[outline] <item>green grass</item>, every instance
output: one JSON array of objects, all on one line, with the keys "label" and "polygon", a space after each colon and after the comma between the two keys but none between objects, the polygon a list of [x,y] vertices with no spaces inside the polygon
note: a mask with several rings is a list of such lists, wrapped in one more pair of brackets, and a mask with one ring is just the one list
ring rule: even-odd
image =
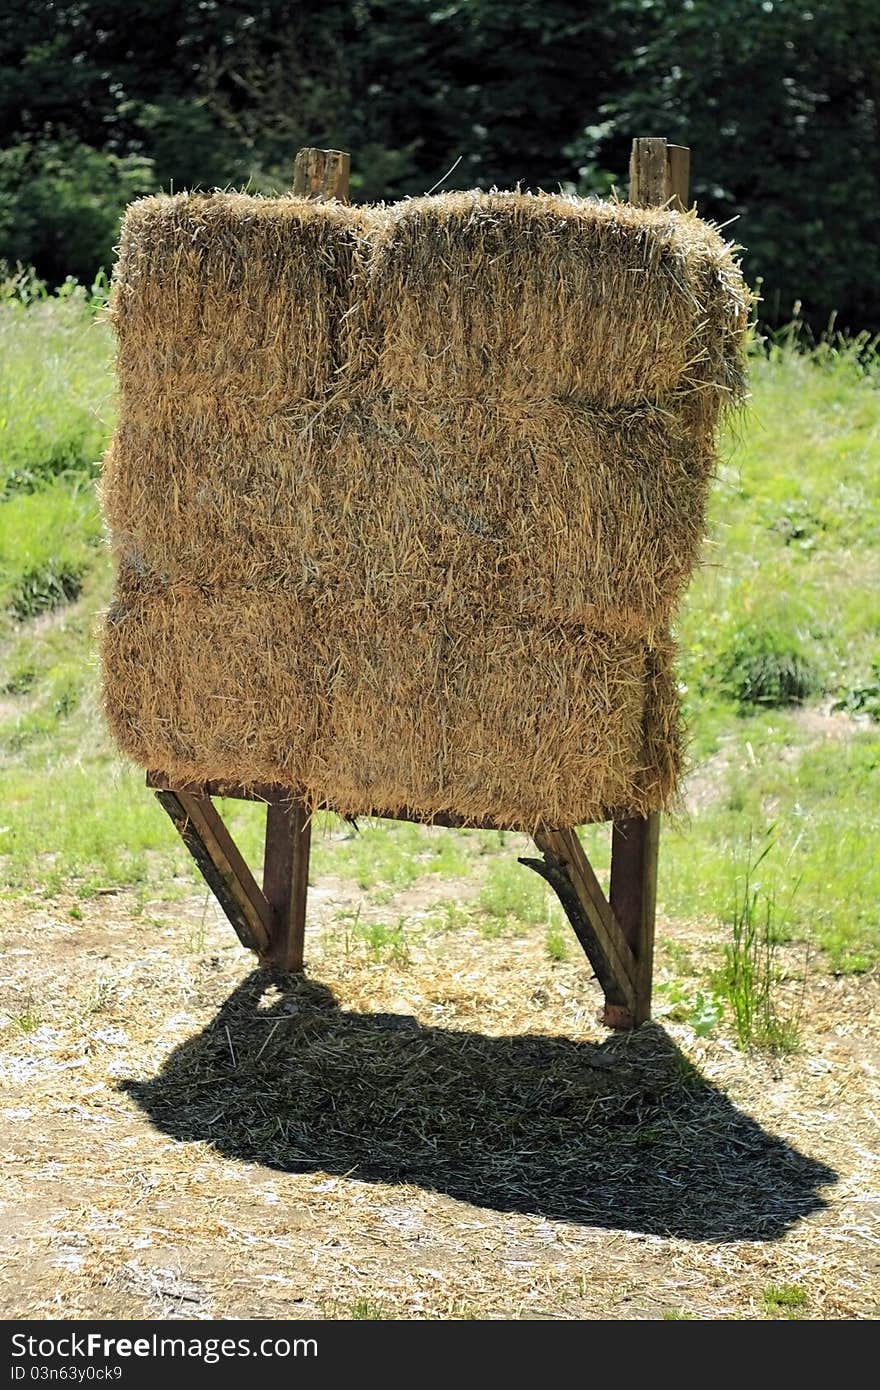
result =
[{"label": "green grass", "polygon": [[322,861],[329,865],[344,856],[346,873],[361,889],[373,892],[374,897],[387,900],[394,892],[410,887],[426,874],[453,877],[468,873],[469,861],[460,838],[437,831],[426,837],[421,828],[405,822],[385,823],[358,822],[356,829],[341,821],[336,839],[330,844],[319,839],[315,847],[315,868],[319,872]]},{"label": "green grass", "polygon": [[[761,867],[758,887],[791,906],[775,929],[793,940],[809,938],[836,971],[864,970],[878,961],[880,774],[880,700],[880,368],[837,346],[800,354],[786,346],[754,360],[751,408],[727,439],[711,509],[708,560],[689,590],[679,624],[680,672],[694,762],[704,785],[692,819],[665,822],[658,899],[665,915],[719,924],[719,964],[735,885],[749,845],[774,826],[775,851]],[[23,292],[20,282],[0,305],[0,891],[35,896],[134,884],[144,901],[191,891],[195,872],[138,772],[117,759],[101,722],[91,633],[96,613],[110,596],[110,574],[94,487],[95,467],[113,419],[109,333],[88,296],[72,290],[55,299]],[[313,877],[339,875],[374,909],[417,888],[430,926],[444,931],[472,927],[489,936],[535,928],[553,961],[574,950],[544,882],[515,862],[526,846],[521,837],[432,831],[404,824],[347,823],[321,816],[314,842]],[[720,994],[714,982],[693,977],[684,963],[667,1007],[705,1032],[716,1026]],[[394,904],[383,927],[358,927],[351,940],[378,957],[406,949]],[[228,806],[234,831],[254,862],[260,858],[260,809],[235,803]],[[584,834],[598,873],[608,872],[607,831],[597,826]],[[833,702],[842,708],[832,735],[826,713]],[[464,879],[473,887],[463,898],[452,885]]]},{"label": "green grass", "polygon": [[56,480],[39,491],[14,495],[2,504],[3,529],[0,533],[0,608],[8,619],[19,622],[70,603],[81,595],[85,579],[96,564],[96,551],[102,547],[101,523],[95,508],[94,489],[81,483]]},{"label": "green grass", "polygon": [[657,984],[655,1012],[668,1020],[684,1023],[691,1027],[697,1036],[703,1037],[712,1035],[722,1020],[724,1005],[720,993],[715,989],[703,989],[695,986],[692,980],[674,979]]},{"label": "green grass", "polygon": [[545,948],[550,959],[557,962],[562,962],[568,959],[571,942],[571,937],[561,911],[550,920],[546,929],[545,938]]},{"label": "green grass", "polygon": [[406,923],[403,919],[392,925],[382,922],[358,923],[354,929],[354,933],[359,941],[363,943],[369,956],[375,961],[388,958],[399,964],[408,964],[409,955],[404,936]]},{"label": "green grass", "polygon": [[798,1018],[795,1014],[781,1015],[777,1003],[779,977],[779,945],[788,938],[787,915],[791,903],[779,903],[773,884],[760,883],[759,873],[776,846],[770,830],[756,846],[749,845],[745,861],[736,881],[729,919],[724,924],[729,928],[721,965],[715,976],[716,993],[728,1003],[732,1011],[736,1035],[741,1047],[762,1046],[778,1052],[793,1052],[799,1044]]},{"label": "green grass", "polygon": [[12,1025],[21,1033],[28,1034],[36,1032],[42,1025],[43,1021],[30,1000],[24,1010],[11,1016]]},{"label": "green grass", "polygon": [[497,935],[508,928],[546,921],[549,890],[545,882],[533,872],[525,870],[512,854],[490,860],[486,867],[478,900],[484,919],[484,930],[487,935]]},{"label": "green grass", "polygon": [[707,566],[690,590],[680,626],[683,678],[693,697],[736,701],[744,693],[744,705],[767,703],[761,679],[748,699],[749,679],[775,656],[782,665],[795,659],[805,670],[808,694],[823,690],[843,692],[865,681],[880,650],[880,604],[865,602],[880,582],[880,523],[877,464],[880,447],[880,363],[870,373],[859,369],[853,350],[824,348],[809,354],[773,348],[769,361],[756,362],[751,381],[752,397],[748,413],[728,443],[713,499]]},{"label": "green grass", "polygon": [[765,1310],[770,1316],[783,1318],[796,1319],[807,1305],[807,1294],[800,1285],[787,1283],[778,1285],[769,1285],[763,1290],[762,1300]]},{"label": "green grass", "polygon": [[347,1313],[351,1320],[383,1320],[387,1318],[387,1314],[382,1305],[375,1301],[365,1298],[354,1301]]},{"label": "green grass", "polygon": [[95,314],[96,299],[70,283],[60,295],[49,298],[41,286],[27,276],[20,276],[0,288],[0,360],[4,365],[0,375],[0,498],[33,490],[58,477],[96,477],[112,411],[113,392],[111,376],[112,346],[108,330]]}]

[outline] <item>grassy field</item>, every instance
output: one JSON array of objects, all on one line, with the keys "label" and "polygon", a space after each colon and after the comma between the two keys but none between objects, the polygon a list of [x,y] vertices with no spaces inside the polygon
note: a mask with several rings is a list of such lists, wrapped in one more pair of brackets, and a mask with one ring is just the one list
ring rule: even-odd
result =
[{"label": "grassy field", "polygon": [[[802,354],[788,341],[754,357],[751,406],[725,440],[704,567],[692,587],[679,624],[680,670],[692,742],[687,814],[664,827],[659,906],[664,919],[718,925],[719,963],[750,862],[771,846],[751,880],[752,908],[774,939],[808,943],[818,968],[859,973],[878,960],[880,893],[878,766],[880,759],[880,366],[859,364],[853,348],[827,346]],[[148,916],[156,904],[194,893],[191,863],[142,783],[142,774],[117,759],[101,724],[91,630],[112,583],[94,491],[100,454],[112,424],[111,342],[93,302],[79,289],[48,299],[17,284],[0,304],[0,889],[32,906],[68,894],[81,901],[120,886],[135,887],[135,906]],[[378,955],[401,953],[426,921],[451,932],[467,925],[489,938],[535,925],[551,962],[575,950],[541,881],[516,865],[522,837],[429,831],[406,825],[364,827],[358,836],[328,822],[315,847],[313,877],[345,880],[355,903],[339,929]],[[711,1025],[723,1011],[710,977],[680,949],[666,1007]],[[253,807],[230,810],[244,847],[257,854],[259,827]],[[598,869],[608,865],[602,829],[585,832]],[[394,906],[407,891],[416,905],[411,918]]]},{"label": "grassy field", "polygon": [[[680,619],[680,671],[692,743],[685,813],[663,824],[654,1023],[612,1035],[597,1021],[600,992],[553,896],[516,861],[526,837],[390,824],[359,829],[325,816],[314,844],[305,975],[276,979],[252,966],[136,770],[116,757],[101,722],[92,629],[112,583],[96,500],[97,462],[112,424],[111,341],[92,300],[79,289],[49,299],[22,281],[0,303],[0,934],[5,962],[0,997],[0,1146],[7,1157],[0,1214],[0,1317],[299,1317],[371,1319],[864,1319],[878,1316],[880,1233],[876,1173],[880,702],[879,366],[840,346],[799,353],[790,341],[755,355],[751,408],[725,440],[706,556]],[[243,848],[259,863],[260,811],[234,803],[228,809]],[[607,830],[584,832],[598,870],[607,870]]]}]

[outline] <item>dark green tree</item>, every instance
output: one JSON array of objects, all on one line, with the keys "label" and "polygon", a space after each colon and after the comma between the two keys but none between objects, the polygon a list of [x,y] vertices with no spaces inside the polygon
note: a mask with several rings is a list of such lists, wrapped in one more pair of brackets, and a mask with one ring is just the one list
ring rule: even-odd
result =
[{"label": "dark green tree", "polygon": [[123,203],[146,189],[235,186],[267,191],[289,187],[294,150],[305,143],[351,150],[354,197],[396,198],[429,189],[461,157],[444,186],[515,186],[607,191],[611,169],[624,179],[632,136],[658,133],[693,147],[693,194],[701,208],[746,245],[748,274],[763,279],[764,317],[785,322],[797,299],[818,329],[835,309],[849,328],[880,327],[880,258],[876,257],[874,223],[880,195],[880,2],[874,0],[446,0],[73,0],[0,0],[0,259],[30,262],[51,279],[90,275],[109,257]]},{"label": "dark green tree", "polygon": [[620,10],[642,26],[641,41],[622,65],[617,93],[604,105],[598,129],[588,132],[579,147],[583,157],[621,163],[632,134],[656,134],[693,147],[692,189],[701,211],[722,223],[735,218],[729,234],[745,243],[747,273],[763,282],[762,316],[774,323],[788,321],[798,300],[817,331],[836,313],[849,328],[880,328],[880,259],[876,252],[880,180],[880,9],[877,0],[667,0],[620,0]]}]

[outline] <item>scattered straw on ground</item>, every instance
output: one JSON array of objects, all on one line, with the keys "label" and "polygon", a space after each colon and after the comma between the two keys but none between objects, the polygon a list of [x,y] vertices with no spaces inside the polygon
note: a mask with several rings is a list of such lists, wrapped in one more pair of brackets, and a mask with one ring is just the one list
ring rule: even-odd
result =
[{"label": "scattered straw on ground", "polygon": [[[276,981],[260,976],[203,899],[134,916],[125,894],[83,905],[84,921],[73,923],[60,911],[2,907],[9,965],[3,998],[4,1150],[8,1155],[0,1223],[3,1316],[309,1316],[614,1318],[775,1316],[773,1287],[795,1285],[798,1317],[859,1318],[878,1314],[877,979],[809,977],[802,1053],[783,1059],[740,1054],[722,1034],[699,1040],[688,1027],[659,1021],[632,1035],[609,1035],[595,1022],[600,996],[574,946],[563,963],[548,959],[542,928],[524,928],[489,941],[472,929],[418,930],[383,953],[339,927],[339,911],[353,906],[351,892],[338,882],[315,894],[307,980]],[[707,951],[701,931],[666,926],[660,937]]]}]

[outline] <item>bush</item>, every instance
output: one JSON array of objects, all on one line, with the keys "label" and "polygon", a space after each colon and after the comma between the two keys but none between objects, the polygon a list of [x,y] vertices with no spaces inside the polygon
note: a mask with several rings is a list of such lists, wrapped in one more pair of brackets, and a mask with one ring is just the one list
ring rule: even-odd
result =
[{"label": "bush", "polygon": [[796,640],[768,627],[750,625],[736,631],[722,654],[719,673],[722,692],[742,705],[775,707],[798,703],[821,690],[822,680]]},{"label": "bush", "polygon": [[152,162],[138,155],[117,156],[72,140],[25,142],[0,151],[0,260],[38,266],[41,275],[53,284],[61,284],[69,275],[90,284],[99,268],[112,266],[122,210],[133,199],[151,190],[154,182]]},{"label": "bush", "polygon": [[836,702],[832,708],[836,711],[844,711],[855,715],[860,714],[867,715],[875,721],[880,722],[880,655],[872,661],[870,677],[862,683],[848,690],[842,699]]},{"label": "bush", "polygon": [[86,576],[92,568],[102,543],[102,528],[92,487],[78,487],[65,480],[57,480],[35,493],[19,493],[2,504],[3,522],[0,532],[0,633],[5,636],[3,618],[20,622],[71,602],[79,596]]}]

